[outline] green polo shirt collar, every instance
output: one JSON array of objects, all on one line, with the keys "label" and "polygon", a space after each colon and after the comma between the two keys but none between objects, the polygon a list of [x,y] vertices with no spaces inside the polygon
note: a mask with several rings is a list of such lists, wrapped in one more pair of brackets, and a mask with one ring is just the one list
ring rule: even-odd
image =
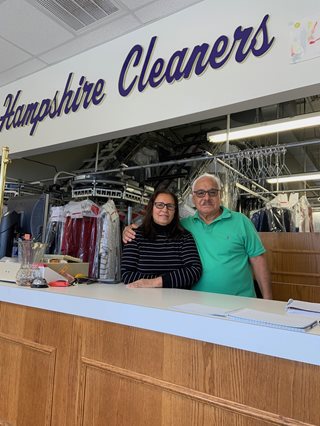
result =
[{"label": "green polo shirt collar", "polygon": [[209,224],[206,224],[203,220],[199,215],[199,213],[197,210],[192,219],[194,222],[199,221],[200,221],[209,226],[213,223],[218,222],[218,221],[231,218],[231,211],[223,206],[221,206],[222,212],[220,215]]}]

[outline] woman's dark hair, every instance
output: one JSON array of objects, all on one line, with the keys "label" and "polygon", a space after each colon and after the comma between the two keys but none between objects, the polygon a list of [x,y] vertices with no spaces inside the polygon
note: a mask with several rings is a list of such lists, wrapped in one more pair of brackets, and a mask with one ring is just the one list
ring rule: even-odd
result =
[{"label": "woman's dark hair", "polygon": [[168,236],[175,239],[182,235],[186,231],[180,226],[178,203],[178,199],[176,195],[170,191],[165,189],[159,189],[153,193],[149,201],[146,209],[146,213],[142,224],[140,228],[144,236],[149,239],[155,239],[157,231],[156,225],[153,219],[152,215],[154,203],[157,198],[160,194],[166,194],[170,195],[173,199],[176,207],[174,212],[174,216],[171,222],[167,227],[168,232]]}]

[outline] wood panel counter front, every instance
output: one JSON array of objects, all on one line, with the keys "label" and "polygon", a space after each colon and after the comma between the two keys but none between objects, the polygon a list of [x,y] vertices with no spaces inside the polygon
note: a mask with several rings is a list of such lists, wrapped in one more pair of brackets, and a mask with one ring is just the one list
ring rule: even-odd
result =
[{"label": "wood panel counter front", "polygon": [[175,305],[193,303],[229,309],[248,307],[269,312],[283,312],[285,303],[179,290],[161,289],[128,289],[121,285],[95,285],[41,290],[17,287],[13,284],[0,283],[0,425],[33,426],[55,425],[60,426],[87,425],[169,426],[228,425],[320,425],[320,326],[307,333],[295,332],[234,322],[226,319],[185,313],[170,309]]}]

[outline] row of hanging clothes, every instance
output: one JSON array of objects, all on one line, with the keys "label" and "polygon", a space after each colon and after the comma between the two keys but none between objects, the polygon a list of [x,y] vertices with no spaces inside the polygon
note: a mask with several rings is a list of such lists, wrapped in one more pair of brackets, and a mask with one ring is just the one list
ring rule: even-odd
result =
[{"label": "row of hanging clothes", "polygon": [[47,244],[47,254],[63,254],[79,258],[81,261],[89,263],[89,277],[94,278],[102,282],[114,283],[119,282],[121,278],[120,265],[121,254],[120,221],[117,209],[113,200],[109,199],[106,203],[101,206],[89,199],[78,201],[71,201],[67,204],[63,206],[51,207],[47,225],[45,241]]},{"label": "row of hanging clothes", "polygon": [[282,193],[277,195],[274,199],[269,202],[262,208],[250,212],[250,217],[258,232],[314,232],[314,229],[312,215],[312,210],[306,196],[304,195],[300,197],[298,193],[292,193],[288,195],[287,193]]}]

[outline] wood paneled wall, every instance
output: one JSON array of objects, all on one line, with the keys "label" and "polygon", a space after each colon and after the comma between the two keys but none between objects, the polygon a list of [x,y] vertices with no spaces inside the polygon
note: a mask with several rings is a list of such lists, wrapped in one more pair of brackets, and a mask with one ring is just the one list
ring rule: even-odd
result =
[{"label": "wood paneled wall", "polygon": [[320,233],[260,233],[261,238],[267,250],[268,262],[271,270],[274,299],[279,300],[286,301],[291,298],[301,300],[320,303]]},{"label": "wood paneled wall", "polygon": [[216,426],[320,425],[320,367],[158,333],[115,324],[9,304],[0,303],[0,425],[31,426],[53,425],[58,426]]}]

